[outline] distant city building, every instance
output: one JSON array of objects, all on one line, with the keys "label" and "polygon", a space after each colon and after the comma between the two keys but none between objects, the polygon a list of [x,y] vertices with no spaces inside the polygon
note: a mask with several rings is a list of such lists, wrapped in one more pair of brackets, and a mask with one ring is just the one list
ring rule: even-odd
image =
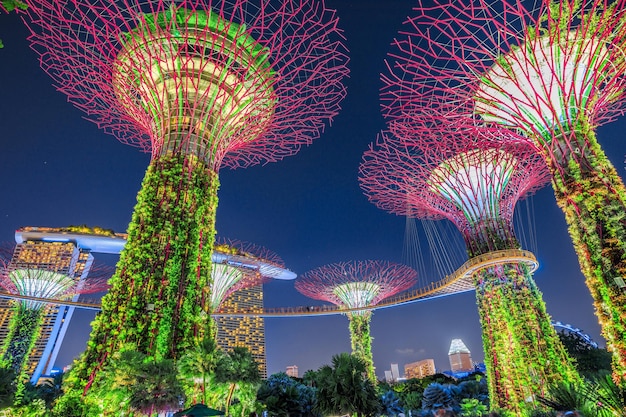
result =
[{"label": "distant city building", "polygon": [[457,372],[470,371],[474,369],[474,366],[471,358],[471,354],[469,350],[466,346],[461,339],[453,339],[451,343],[448,355],[452,372]]},{"label": "distant city building", "polygon": [[426,359],[404,365],[404,377],[407,379],[416,378],[420,379],[430,375],[434,375],[436,373],[434,361],[433,359]]},{"label": "distant city building", "polygon": [[298,371],[298,367],[295,365],[291,365],[293,366],[287,366],[286,369],[286,374],[291,377],[298,378],[299,376]]},{"label": "distant city building", "polygon": [[385,380],[388,382],[396,382],[400,379],[401,379],[399,372],[399,368],[397,363],[392,363],[391,365],[391,369],[385,371]]},{"label": "distant city building", "polygon": [[398,364],[396,363],[392,363],[391,366],[391,370],[392,376],[394,381],[398,381],[398,380],[400,377]]},{"label": "distant city building", "polygon": [[[217,340],[218,346],[227,351],[235,347],[245,347],[249,349],[252,355],[259,365],[259,368],[262,378],[267,378],[267,369],[264,324],[264,318],[256,316],[246,316],[242,317],[217,317],[216,320],[218,329],[217,336]],[[220,311],[225,313],[245,311],[263,313],[263,293],[262,284],[253,287],[237,291],[227,298],[223,303]]]},{"label": "distant city building", "polygon": [[384,371],[385,375],[385,381],[389,383],[394,382],[391,370],[386,370]]}]

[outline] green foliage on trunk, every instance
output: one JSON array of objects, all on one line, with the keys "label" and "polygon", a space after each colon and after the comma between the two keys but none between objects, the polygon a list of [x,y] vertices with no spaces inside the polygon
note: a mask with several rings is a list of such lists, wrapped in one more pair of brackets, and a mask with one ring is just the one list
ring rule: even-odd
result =
[{"label": "green foliage on trunk", "polygon": [[554,175],[553,186],[558,205],[564,211],[569,233],[573,241],[586,282],[594,301],[596,313],[602,328],[602,334],[607,341],[607,349],[613,353],[613,370],[615,380],[626,382],[626,288],[621,288],[617,281],[623,280],[626,276],[626,189],[618,174],[598,144],[594,133],[590,129],[576,134],[578,143],[582,141],[588,144],[582,155],[571,155],[567,161],[551,161],[554,166],[564,169],[563,175]]},{"label": "green foliage on trunk", "polygon": [[111,288],[102,301],[102,312],[96,317],[86,351],[72,369],[74,389],[89,389],[99,371],[105,368],[112,354],[125,350],[134,350],[158,360],[176,358],[192,346],[195,339],[208,331],[207,314],[202,308],[205,292],[209,285],[218,184],[217,174],[207,169],[204,163],[195,157],[168,154],[154,159],[148,168],[129,227],[127,243],[120,257],[115,275],[110,280]]},{"label": "green foliage on trunk", "polygon": [[30,356],[40,331],[43,319],[43,309],[37,308],[32,308],[21,302],[17,302],[14,308],[14,314],[9,325],[9,330],[2,348],[2,364],[10,369],[14,372],[16,377],[15,384],[15,398],[17,403],[20,403],[24,392],[25,386],[29,378],[27,371]]},{"label": "green foliage on trunk", "polygon": [[492,409],[503,409],[520,416],[528,415],[529,408],[537,406],[536,399],[537,395],[545,395],[547,385],[562,381],[569,382],[576,382],[580,379],[571,360],[552,326],[540,292],[525,265],[504,265],[482,269],[476,276],[476,293],[482,332],[491,406]]},{"label": "green foliage on trunk", "polygon": [[349,322],[352,354],[359,358],[365,363],[367,376],[375,385],[377,381],[373,361],[373,357],[371,349],[372,339],[370,332],[370,326],[371,312],[366,312],[362,314],[350,314],[350,324]]}]

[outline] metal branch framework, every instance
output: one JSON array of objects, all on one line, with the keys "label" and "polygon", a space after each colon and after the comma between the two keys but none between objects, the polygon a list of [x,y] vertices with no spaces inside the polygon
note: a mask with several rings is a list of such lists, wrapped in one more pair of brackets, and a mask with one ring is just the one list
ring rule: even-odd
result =
[{"label": "metal branch framework", "polygon": [[[111,276],[113,269],[105,266],[93,267],[91,262],[83,268],[79,268],[76,273],[67,269],[66,264],[57,264],[56,268],[51,265],[40,267],[37,263],[38,259],[34,259],[33,263],[26,262],[18,257],[11,260],[5,246],[0,252],[0,286],[9,293],[21,296],[36,297],[41,300],[68,300],[77,295],[104,291],[108,289],[107,279]],[[26,368],[36,340],[41,330],[42,321],[45,314],[45,307],[54,303],[49,304],[43,301],[19,299],[13,309],[14,314],[10,322],[8,332],[3,341],[1,349],[2,361],[10,366],[16,373],[16,385],[19,392],[25,388],[23,383],[26,379]],[[93,277],[88,277],[89,272],[93,272]]]},{"label": "metal branch framework", "polygon": [[417,272],[408,266],[382,261],[354,261],[331,264],[312,270],[302,275],[295,283],[295,288],[304,295],[311,298],[330,302],[336,305],[352,308],[363,306],[374,305],[388,297],[410,288],[416,283]]},{"label": "metal branch framework", "polygon": [[[408,266],[382,261],[354,261],[326,265],[310,271],[301,276],[295,283],[295,288],[303,294],[311,298],[330,302],[336,305],[348,308],[363,307],[374,305],[391,296],[412,287],[417,281],[417,272]],[[350,333],[352,352],[365,362],[368,376],[372,381],[376,381],[375,371],[371,349],[370,322],[371,310],[357,310],[346,313],[350,320]]]},{"label": "metal branch framework", "polygon": [[[513,229],[513,213],[516,202],[547,182],[549,177],[546,165],[534,148],[524,143],[504,142],[479,130],[471,131],[452,122],[444,125],[413,126],[410,145],[391,134],[382,134],[375,145],[366,152],[360,170],[361,186],[372,202],[379,207],[396,214],[430,218],[449,218],[463,234],[470,259],[477,259],[494,251],[518,249],[519,245]],[[542,298],[526,265],[505,258],[496,263],[476,270],[473,275],[481,324],[492,407],[506,409],[517,415],[525,415],[526,409],[538,394],[544,394],[545,385],[560,380],[573,381],[577,379],[573,366],[550,323]]]},{"label": "metal branch framework", "polygon": [[517,143],[500,143],[496,136],[466,129],[455,130],[454,124],[448,124],[446,129],[428,131],[428,126],[414,127],[412,138],[415,144],[405,144],[402,140],[390,133],[381,134],[377,143],[364,153],[364,161],[360,168],[360,183],[369,200],[380,208],[398,215],[435,219],[447,218],[455,224],[462,233],[471,257],[491,251],[515,248],[519,247],[513,231],[513,216],[516,203],[548,182],[549,175],[544,162],[531,146]]},{"label": "metal branch framework", "polygon": [[[273,270],[284,268],[284,263],[278,255],[266,248],[250,243],[227,239],[218,239],[214,248],[215,254],[221,254],[219,263],[213,263],[211,275],[212,279],[210,295],[210,311],[218,312],[223,302],[236,291],[261,284],[274,277]],[[247,263],[241,262],[243,260],[249,261]]]},{"label": "metal branch framework", "polygon": [[58,89],[108,133],[115,135],[120,141],[151,152],[152,159],[138,197],[125,246],[110,291],[104,298],[102,312],[96,319],[89,345],[79,364],[73,368],[77,388],[88,390],[113,353],[130,346],[155,358],[176,358],[190,346],[194,338],[205,332],[206,326],[199,320],[204,292],[210,281],[220,166],[239,167],[276,161],[293,154],[319,136],[326,123],[336,115],[345,92],[342,82],[347,73],[347,55],[334,12],[325,8],[323,0],[299,1],[191,0],[45,1],[29,2],[32,47],[40,54],[42,67],[53,78]]},{"label": "metal branch framework", "polygon": [[557,202],[564,212],[580,265],[592,295],[603,334],[614,357],[614,377],[618,382],[626,379],[626,225],[621,220],[626,212],[626,187],[596,139],[595,128],[616,118],[626,112],[626,0],[543,0],[494,2],[489,0],[436,0],[420,2],[394,42],[388,61],[388,72],[382,76],[384,86],[381,92],[383,112],[390,121],[411,125],[416,117],[428,122],[445,123],[455,118],[468,125],[502,132],[507,139],[532,142],[544,158],[552,174],[552,182]]},{"label": "metal branch framework", "polygon": [[166,0],[90,1],[79,0],[70,2],[44,1],[30,2],[28,12],[33,33],[30,39],[35,50],[40,54],[42,66],[72,103],[87,113],[90,119],[121,141],[157,155],[169,149],[182,148],[206,158],[210,167],[216,171],[221,166],[240,167],[275,161],[295,153],[318,136],[326,123],[336,115],[345,92],[342,82],[347,73],[347,56],[334,12],[325,8],[322,1],[300,2],[291,0],[278,2],[235,0],[187,0],[174,3]]}]

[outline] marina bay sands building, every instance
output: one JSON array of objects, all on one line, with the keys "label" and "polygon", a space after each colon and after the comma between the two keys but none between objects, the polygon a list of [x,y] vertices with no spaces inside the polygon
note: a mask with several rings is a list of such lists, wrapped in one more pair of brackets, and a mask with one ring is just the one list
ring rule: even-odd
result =
[{"label": "marina bay sands building", "polygon": [[[93,261],[92,252],[117,253],[123,247],[125,236],[102,230],[82,227],[53,228],[24,227],[15,232],[16,245],[11,260],[11,265],[16,268],[35,269],[47,269],[72,276],[79,280],[86,278],[90,271]],[[42,325],[27,366],[32,383],[36,383],[40,376],[50,374],[58,354],[75,307],[54,305],[46,305]],[[13,316],[13,305],[15,301],[7,298],[0,298],[0,340],[5,340],[9,332],[9,325]]]},{"label": "marina bay sands building", "polygon": [[[71,226],[66,228],[24,227],[15,232],[16,245],[11,262],[15,267],[39,269],[49,268],[59,272],[75,276],[77,280],[87,278],[94,258],[93,253],[119,254],[126,243],[126,235],[103,229],[83,226]],[[32,383],[36,383],[41,376],[50,374],[55,363],[72,316],[76,307],[50,304],[45,309],[44,320],[27,368]],[[217,344],[226,351],[238,346],[247,347],[257,362],[262,376],[267,377],[264,318],[256,316],[231,316],[216,317],[218,333]],[[245,255],[236,255],[220,252],[220,247],[215,247],[213,254],[213,263],[258,272],[268,279],[295,279],[296,275],[275,262]],[[246,312],[263,313],[263,287],[260,283],[252,287],[239,289],[228,296],[219,310],[224,313]],[[0,297],[0,340],[6,339],[12,316],[14,300]]]}]

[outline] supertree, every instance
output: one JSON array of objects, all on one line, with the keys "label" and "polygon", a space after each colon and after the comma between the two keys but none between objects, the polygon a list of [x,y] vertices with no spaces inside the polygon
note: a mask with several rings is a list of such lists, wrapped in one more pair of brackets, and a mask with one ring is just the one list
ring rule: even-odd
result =
[{"label": "supertree", "polygon": [[270,279],[294,279],[297,275],[285,269],[283,260],[276,254],[265,248],[251,243],[221,238],[216,241],[214,248],[209,297],[205,304],[209,304],[206,309],[212,312],[219,312],[224,301],[235,292],[243,289],[252,287],[263,283]]},{"label": "supertree", "polygon": [[624,113],[626,98],[626,0],[544,0],[495,2],[488,0],[436,0],[421,3],[415,10],[416,16],[408,19],[390,56],[389,73],[383,76],[384,86],[382,94],[384,112],[392,120],[400,121],[417,116],[428,120],[439,119],[442,123],[453,118],[488,129],[505,131],[503,136],[531,142],[538,148],[552,174],[552,183],[557,202],[563,211],[581,268],[594,301],[596,313],[609,349],[613,352],[614,378],[619,381],[626,378],[626,224],[623,220],[626,210],[626,191],[622,181],[597,141],[594,128]]},{"label": "supertree", "polygon": [[[21,393],[27,380],[27,366],[30,355],[40,331],[48,303],[40,299],[48,299],[51,303],[71,299],[77,295],[101,292],[108,290],[107,280],[114,270],[105,266],[95,266],[90,262],[88,267],[82,269],[80,275],[52,267],[42,267],[36,264],[29,265],[23,262],[14,262],[9,255],[9,251],[3,247],[0,251],[0,287],[8,293],[17,296],[12,317],[9,324],[9,330],[0,349],[0,363],[14,371],[17,378],[17,394]],[[37,301],[27,298],[29,297],[37,298]]]},{"label": "supertree", "polygon": [[420,137],[415,146],[406,144],[392,134],[381,134],[376,145],[366,151],[360,170],[360,183],[371,202],[382,209],[396,214],[428,219],[448,219],[455,224],[463,236],[472,267],[468,270],[474,281],[481,325],[491,404],[492,409],[504,409],[515,415],[525,415],[530,402],[536,404],[536,395],[544,394],[547,383],[562,381],[574,382],[579,378],[551,323],[540,293],[532,277],[533,258],[516,256],[520,246],[514,232],[513,215],[516,202],[550,180],[544,162],[532,147],[525,144],[505,143],[478,133],[462,136],[454,131],[454,125],[449,124],[438,132],[425,126],[413,134]]},{"label": "supertree", "polygon": [[86,392],[111,354],[122,349],[134,349],[157,358],[177,358],[207,326],[207,320],[200,320],[202,289],[210,284],[211,255],[213,244],[219,168],[225,165],[234,168],[275,161],[293,154],[317,137],[327,121],[336,115],[345,92],[342,82],[347,73],[347,57],[334,12],[326,9],[322,0],[288,1],[208,0],[44,1],[30,1],[28,12],[32,22],[32,46],[41,56],[42,65],[73,104],[86,112],[97,124],[123,142],[151,152],[152,156],[128,231],[128,241],[119,261],[110,292],[105,296],[86,351],[74,370]]},{"label": "supertree", "polygon": [[314,269],[304,274],[296,280],[295,287],[300,293],[311,298],[330,302],[343,308],[350,309],[346,313],[350,322],[349,326],[352,352],[366,362],[368,377],[375,383],[376,378],[371,349],[370,322],[372,314],[371,310],[358,310],[359,307],[366,307],[373,306],[388,297],[410,288],[417,282],[417,272],[410,267],[385,261],[376,261],[368,260],[337,263],[331,264]]}]

